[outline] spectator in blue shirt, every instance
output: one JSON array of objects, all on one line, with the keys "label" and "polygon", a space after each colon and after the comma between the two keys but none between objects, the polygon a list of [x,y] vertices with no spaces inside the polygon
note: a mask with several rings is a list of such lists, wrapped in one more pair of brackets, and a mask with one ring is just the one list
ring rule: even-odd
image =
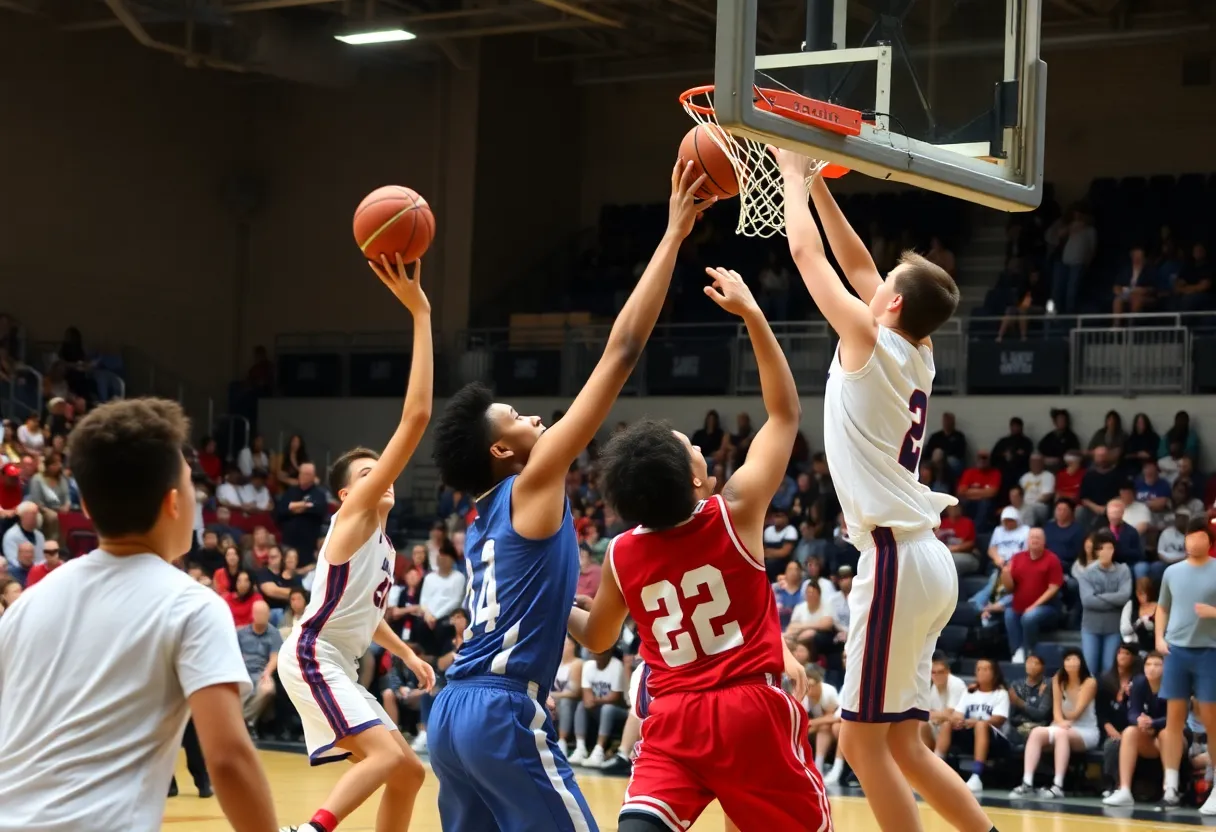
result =
[{"label": "spectator in blue shirt", "polygon": [[1171,488],[1169,483],[1160,476],[1160,471],[1156,458],[1143,462],[1141,474],[1134,479],[1134,486],[1137,501],[1143,503],[1155,514],[1163,513],[1169,508],[1171,494]]},{"label": "spectator in blue shirt", "polygon": [[803,600],[803,571],[797,560],[791,560],[787,565],[784,572],[773,584],[773,588],[777,603],[781,628],[783,633],[789,623],[790,617],[795,606]]},{"label": "spectator in blue shirt", "polygon": [[1131,786],[1138,759],[1159,759],[1161,755],[1158,734],[1166,725],[1167,701],[1159,696],[1164,664],[1162,655],[1155,651],[1147,653],[1144,661],[1143,674],[1133,680],[1128,703],[1128,727],[1122,731],[1119,748],[1119,788],[1103,800],[1104,804],[1111,806],[1133,806],[1134,802]]},{"label": "spectator in blue shirt", "polygon": [[1058,556],[1066,573],[1070,571],[1073,564],[1082,551],[1086,535],[1085,531],[1075,519],[1075,506],[1072,500],[1065,498],[1060,498],[1055,501],[1054,518],[1044,528],[1046,539],[1046,548]]}]

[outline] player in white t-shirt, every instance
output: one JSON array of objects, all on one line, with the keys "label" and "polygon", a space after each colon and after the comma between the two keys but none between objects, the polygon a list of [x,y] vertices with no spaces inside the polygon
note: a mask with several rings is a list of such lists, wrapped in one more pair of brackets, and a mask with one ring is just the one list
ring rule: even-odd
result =
[{"label": "player in white t-shirt", "polygon": [[[838,742],[841,723],[838,694],[835,687],[823,681],[823,670],[817,665],[809,665],[807,669],[808,688],[802,703],[809,717],[808,730],[814,737],[815,762],[818,770],[823,771],[827,755]],[[832,768],[823,776],[826,785],[837,785],[843,772],[844,756],[838,752],[835,756]]]},{"label": "player in white t-shirt", "polygon": [[284,828],[280,832],[329,832],[383,786],[375,832],[393,832],[407,825],[426,770],[376,697],[358,683],[357,662],[373,642],[404,662],[427,692],[434,686],[434,670],[397,636],[384,618],[393,582],[395,549],[383,530],[395,500],[393,484],[399,478],[427,427],[432,407],[433,361],[430,304],[420,285],[421,262],[413,264],[412,274],[398,253],[394,265],[384,256],[370,267],[413,317],[412,365],[399,423],[381,455],[367,448],[353,448],[334,462],[329,475],[329,487],[340,503],[318,555],[311,598],[300,623],[285,640],[279,652],[279,676],[302,721],[311,765],[351,758],[353,765],[345,771],[308,823]]},{"label": "player in white t-shirt", "polygon": [[[824,447],[850,540],[862,552],[849,598],[850,622],[846,644],[848,662],[840,701],[844,720],[839,741],[882,829],[915,832],[922,827],[913,788],[954,827],[969,832],[993,828],[976,800],[946,763],[930,753],[919,739],[919,723],[928,717],[930,662],[939,635],[953,613],[959,588],[952,553],[935,536],[942,512],[956,498],[934,492],[917,480],[935,370],[931,334],[953,316],[959,300],[958,286],[946,271],[909,250],[885,280],[818,175],[824,164],[782,149],[774,151],[784,179],[785,225],[793,258],[814,302],[839,337],[824,397]],[[818,226],[807,205],[807,186],[840,269],[857,294],[849,293],[828,260]]]},{"label": "player in white t-shirt", "polygon": [[941,651],[934,653],[932,660],[928,722],[920,724],[920,735],[925,745],[933,750],[938,758],[945,759],[951,745],[952,737],[952,713],[967,691],[966,682],[951,673],[948,657]]},{"label": "player in white t-shirt", "polygon": [[1010,698],[999,665],[990,659],[981,659],[977,662],[975,688],[966,692],[953,707],[950,720],[955,746],[973,757],[972,774],[967,783],[968,789],[977,793],[983,790],[982,776],[989,758],[1010,755],[1012,746],[1003,729],[1010,716]]},{"label": "player in white t-shirt", "polygon": [[241,701],[250,684],[229,609],[218,596],[169,563],[191,549],[195,500],[190,468],[182,452],[190,427],[178,403],[153,398],[105,403],[76,424],[70,440],[71,463],[84,505],[99,536],[99,549],[56,568],[0,617],[0,832],[87,832],[91,830],[158,831],[183,732],[191,712],[216,793],[231,826],[239,832],[274,832],[276,820],[269,787],[244,723]]}]

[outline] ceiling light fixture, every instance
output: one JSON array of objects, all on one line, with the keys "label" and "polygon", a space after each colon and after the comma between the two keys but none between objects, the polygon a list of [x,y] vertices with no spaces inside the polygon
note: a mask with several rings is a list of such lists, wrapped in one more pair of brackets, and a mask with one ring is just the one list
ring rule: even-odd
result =
[{"label": "ceiling light fixture", "polygon": [[377,44],[412,40],[416,38],[415,34],[402,29],[401,28],[382,30],[358,32],[347,34],[335,35],[335,39],[351,45],[362,45]]}]

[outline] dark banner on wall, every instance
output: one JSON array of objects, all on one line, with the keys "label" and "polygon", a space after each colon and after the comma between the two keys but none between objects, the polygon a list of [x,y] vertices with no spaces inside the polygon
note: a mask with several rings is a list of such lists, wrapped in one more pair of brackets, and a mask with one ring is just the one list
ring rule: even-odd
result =
[{"label": "dark banner on wall", "polygon": [[731,370],[730,341],[721,337],[711,338],[684,338],[668,341],[651,341],[646,350],[646,384],[648,392],[653,395],[702,395],[725,394],[729,390]]},{"label": "dark banner on wall", "polygon": [[973,341],[968,344],[967,363],[968,393],[1041,392],[1061,392],[1066,389],[1068,380],[1068,354],[1069,344],[1067,338],[1048,338],[1026,341]]},{"label": "dark banner on wall", "polygon": [[352,353],[349,358],[350,386],[350,395],[364,397],[403,397],[408,379],[411,355],[398,353]]},{"label": "dark banner on wall", "polygon": [[508,350],[495,352],[493,362],[493,375],[496,394],[500,396],[537,396],[552,395],[561,388],[561,352],[557,350],[538,350]]},{"label": "dark banner on wall", "polygon": [[1195,386],[1203,392],[1216,392],[1216,336],[1194,336],[1192,342],[1193,346],[1192,353],[1193,358],[1192,368]]},{"label": "dark banner on wall", "polygon": [[326,397],[342,395],[342,364],[341,355],[330,353],[316,354],[287,354],[278,356],[278,383],[282,395],[297,397]]}]

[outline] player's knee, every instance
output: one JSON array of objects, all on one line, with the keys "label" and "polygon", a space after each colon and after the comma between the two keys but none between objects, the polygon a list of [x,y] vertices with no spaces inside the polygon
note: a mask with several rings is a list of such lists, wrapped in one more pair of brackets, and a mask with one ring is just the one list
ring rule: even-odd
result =
[{"label": "player's knee", "polygon": [[415,791],[420,789],[425,779],[425,768],[418,756],[398,746],[395,750],[390,771],[389,782],[397,788]]},{"label": "player's knee", "polygon": [[976,723],[975,728],[975,735],[987,735],[991,726],[987,722],[981,721]]}]

